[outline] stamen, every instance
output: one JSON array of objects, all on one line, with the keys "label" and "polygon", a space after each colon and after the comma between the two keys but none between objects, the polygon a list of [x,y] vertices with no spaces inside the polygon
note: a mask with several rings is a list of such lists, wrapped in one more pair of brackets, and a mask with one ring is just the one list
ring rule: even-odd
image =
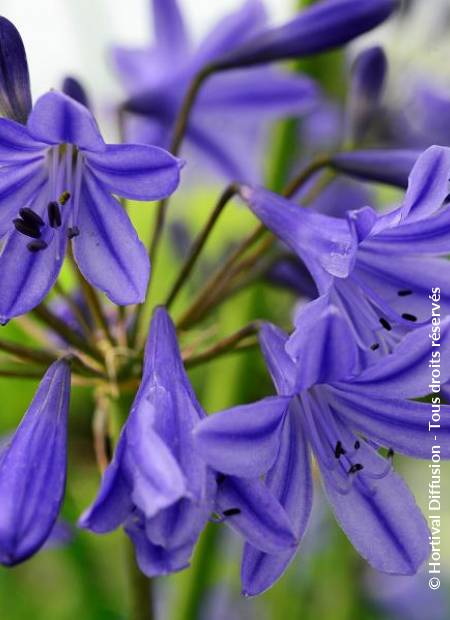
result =
[{"label": "stamen", "polygon": [[238,508],[231,508],[223,511],[223,515],[226,517],[229,517],[237,515],[241,513],[241,510]]},{"label": "stamen", "polygon": [[41,238],[41,233],[38,227],[26,222],[19,218],[13,220],[14,227],[17,231],[23,235],[37,239]]},{"label": "stamen", "polygon": [[48,203],[47,209],[49,224],[53,228],[58,228],[61,226],[62,222],[61,214],[59,206],[57,202],[53,201]]},{"label": "stamen", "polygon": [[80,232],[78,227],[76,226],[72,226],[74,227],[69,227],[67,231],[67,235],[69,239],[69,240],[79,236]]},{"label": "stamen", "polygon": [[375,350],[379,349],[380,345],[379,343],[375,343],[371,345],[370,348],[373,351],[377,351]]},{"label": "stamen", "polygon": [[346,450],[343,448],[342,443],[341,441],[337,441],[334,451],[334,454],[336,458],[341,458],[339,457],[346,454]]},{"label": "stamen", "polygon": [[70,192],[66,191],[64,191],[60,196],[58,199],[59,204],[62,206],[63,206],[67,203],[71,196]]},{"label": "stamen", "polygon": [[403,290],[399,290],[397,294],[401,297],[408,296],[414,293],[413,292],[413,291],[409,289],[401,289]]},{"label": "stamen", "polygon": [[412,322],[416,322],[417,321],[417,317],[414,315],[407,313],[405,313],[401,315],[404,319]]},{"label": "stamen", "polygon": [[38,227],[41,227],[45,225],[45,223],[41,217],[34,211],[30,208],[25,207],[20,209],[19,212],[20,217],[28,224]]},{"label": "stamen", "polygon": [[355,463],[354,465],[353,463],[348,471],[348,474],[354,474],[364,469],[364,467],[363,465],[359,463]]},{"label": "stamen", "polygon": [[379,320],[379,321],[383,328],[387,330],[387,331],[391,331],[392,330],[392,326],[390,324],[385,318],[381,317]]},{"label": "stamen", "polygon": [[393,449],[391,448],[389,448],[387,454],[387,458],[391,460],[393,459],[394,455],[395,454]]},{"label": "stamen", "polygon": [[40,240],[33,241],[27,244],[27,247],[29,251],[34,252],[38,252],[47,248],[48,244],[43,240],[39,239]]},{"label": "stamen", "polygon": [[356,440],[354,444],[354,447],[357,451],[360,447],[360,445],[361,445],[359,440]]}]

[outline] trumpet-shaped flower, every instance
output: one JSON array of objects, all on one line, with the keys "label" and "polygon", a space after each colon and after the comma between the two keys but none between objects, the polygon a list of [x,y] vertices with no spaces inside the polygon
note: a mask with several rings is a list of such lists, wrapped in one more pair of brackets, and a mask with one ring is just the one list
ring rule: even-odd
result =
[{"label": "trumpet-shaped flower", "polygon": [[41,382],[30,406],[13,436],[0,449],[0,563],[9,566],[14,565],[27,559],[42,547],[52,532],[57,520],[63,498],[66,478],[67,424],[70,390],[70,368],[66,359],[55,363],[49,368]]},{"label": "trumpet-shaped flower", "polygon": [[[261,481],[248,481],[230,476],[225,477],[208,467],[194,447],[193,429],[205,416],[195,396],[184,369],[177,342],[174,326],[163,307],[155,311],[146,348],[143,378],[129,417],[120,437],[113,460],[105,473],[99,493],[94,503],[81,518],[80,525],[98,533],[109,532],[122,524],[135,545],[138,563],[144,573],[150,576],[169,573],[186,567],[198,536],[213,512],[218,511],[233,528],[252,541],[256,547],[276,552],[296,544],[289,521],[282,507]],[[286,407],[286,398],[272,399],[267,408],[279,411]]]},{"label": "trumpet-shaped flower", "polygon": [[[310,211],[263,189],[244,187],[240,193],[253,212],[304,261],[314,279],[320,293],[347,318],[354,338],[362,349],[371,357],[385,354],[405,333],[431,319],[432,307],[432,293],[442,315],[450,309],[450,263],[442,257],[450,251],[450,210],[445,200],[449,192],[450,152],[446,148],[432,147],[420,156],[410,173],[408,187],[402,205],[389,213],[379,214],[369,207],[349,212],[346,221]],[[298,347],[296,341],[302,338],[304,315],[300,313],[296,321],[299,329],[292,335],[289,346],[294,355]]]},{"label": "trumpet-shaped flower", "polygon": [[[311,322],[304,327],[301,355],[297,364],[286,352],[287,335],[273,325],[266,324],[261,331],[261,344],[267,365],[279,393],[290,395],[290,404],[287,411],[272,416],[256,403],[246,412],[227,412],[212,416],[200,424],[196,433],[199,452],[212,467],[219,466],[222,471],[252,477],[266,474],[266,483],[290,516],[296,536],[301,540],[310,515],[312,498],[311,451],[314,455],[320,471],[325,493],[340,525],[358,552],[374,567],[383,572],[397,574],[414,574],[426,559],[429,549],[426,523],[409,490],[392,465],[394,451],[417,458],[429,458],[434,440],[428,426],[431,416],[431,404],[406,400],[428,394],[430,378],[428,364],[432,349],[426,326],[408,335],[394,351],[361,373],[358,369],[358,351],[352,340],[348,325],[337,309],[319,300],[311,303]],[[280,554],[266,554],[248,544],[244,552],[242,575],[244,592],[250,595],[260,594],[282,574],[296,550],[288,550]],[[440,404],[442,413],[439,439],[443,458],[449,458],[450,408]],[[450,345],[450,325],[448,321],[442,326],[441,355],[445,356]],[[377,452],[380,447],[388,448],[386,457]],[[450,375],[448,367],[443,374]]]}]

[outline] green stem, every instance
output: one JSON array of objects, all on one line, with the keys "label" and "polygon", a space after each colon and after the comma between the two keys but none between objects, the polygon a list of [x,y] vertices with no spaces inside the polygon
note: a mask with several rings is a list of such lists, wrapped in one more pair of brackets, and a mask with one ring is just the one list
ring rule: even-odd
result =
[{"label": "green stem", "polygon": [[[178,155],[183,140],[185,135],[191,112],[200,90],[203,84],[206,80],[215,70],[214,65],[209,65],[200,70],[194,77],[185,96],[178,115],[174,128],[170,151],[174,155]],[[165,221],[168,203],[168,199],[164,199],[159,203],[155,227],[152,240],[150,246],[150,259],[154,264],[156,261],[156,257]]]},{"label": "green stem", "polygon": [[152,593],[152,587],[151,580],[142,573],[136,563],[134,547],[131,542],[127,538],[128,568],[130,591],[130,607],[129,620],[154,620],[154,605]]},{"label": "green stem", "polygon": [[[231,275],[239,272],[235,267],[241,257],[263,236],[270,233],[263,224],[258,224],[251,232],[238,246],[235,250],[225,262],[210,278],[205,284],[189,307],[182,316],[177,325],[178,328],[185,329],[201,318],[204,307],[211,307],[210,301],[212,297],[215,297],[218,290],[223,290],[224,286],[229,282]],[[324,155],[315,159],[296,176],[292,180],[286,187],[282,193],[286,198],[290,198],[316,173],[329,164],[329,157]],[[273,243],[275,238],[271,233],[264,243],[262,252],[258,251],[255,255],[257,260]],[[248,267],[247,263],[241,263],[241,265]]]},{"label": "green stem", "polygon": [[[258,333],[259,329],[259,323],[255,321],[242,328],[233,334],[221,340],[209,348],[199,354],[193,355],[188,357],[184,360],[186,367],[192,367],[234,351],[239,347],[240,348],[244,346],[244,342],[250,337]],[[254,346],[256,342],[251,342],[250,345]]]},{"label": "green stem", "polygon": [[218,220],[220,215],[227,204],[238,191],[238,186],[232,183],[224,190],[203,229],[198,237],[194,242],[183,266],[168,296],[166,303],[167,309],[172,305],[179,291],[190,274],[198,259],[209,236]]},{"label": "green stem", "polygon": [[68,326],[66,323],[55,314],[43,303],[42,303],[31,312],[34,316],[44,323],[59,335],[69,344],[97,360],[102,362],[102,355],[97,349],[93,347]]},{"label": "green stem", "polygon": [[0,350],[20,359],[27,362],[33,362],[46,367],[58,359],[57,354],[49,351],[36,349],[4,339],[0,339]]}]

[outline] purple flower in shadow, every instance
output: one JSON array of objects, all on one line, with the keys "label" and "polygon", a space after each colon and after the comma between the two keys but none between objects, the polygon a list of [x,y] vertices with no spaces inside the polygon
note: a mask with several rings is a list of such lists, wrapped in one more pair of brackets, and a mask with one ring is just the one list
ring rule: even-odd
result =
[{"label": "purple flower in shadow", "polygon": [[[414,574],[425,561],[429,552],[427,525],[408,488],[392,466],[393,450],[417,458],[429,458],[433,439],[429,432],[430,404],[406,400],[427,394],[429,381],[428,360],[431,348],[426,327],[408,335],[394,351],[362,373],[358,371],[358,353],[348,326],[336,308],[318,300],[309,305],[309,321],[304,322],[301,356],[295,362],[286,351],[287,334],[267,323],[261,331],[261,346],[269,370],[279,394],[291,395],[287,411],[274,414],[255,404],[245,412],[226,412],[212,416],[200,424],[196,432],[198,450],[209,464],[227,473],[252,478],[266,474],[265,482],[289,515],[298,540],[302,539],[310,515],[313,491],[310,456],[312,450],[320,471],[325,492],[338,522],[358,552],[378,571],[395,574]],[[276,554],[266,554],[246,544],[242,567],[243,592],[248,595],[256,595],[267,589],[279,578],[295,554],[295,549]],[[441,445],[445,447],[441,457],[450,459],[450,408],[444,407]],[[450,323],[446,320],[442,332],[442,352],[447,351],[450,344]],[[377,451],[381,446],[389,449],[386,458]]]},{"label": "purple flower in shadow", "polygon": [[[213,512],[218,512],[229,524],[257,547],[273,553],[295,545],[295,539],[288,518],[280,504],[261,481],[253,481],[222,475],[207,466],[194,446],[193,430],[205,416],[196,398],[184,369],[177,342],[175,329],[166,311],[159,307],[154,314],[146,349],[142,382],[116,448],[113,460],[104,475],[99,493],[94,503],[81,517],[80,525],[97,533],[108,532],[122,525],[135,545],[138,563],[143,572],[149,576],[165,574],[186,568],[198,536]],[[287,407],[287,398],[277,397],[270,400],[266,407],[279,411]]]},{"label": "purple flower in shadow", "polygon": [[70,391],[70,367],[65,359],[51,365],[41,382],[30,406],[15,433],[0,449],[0,563],[9,566],[14,565],[27,559],[42,547],[54,530],[63,498],[66,478],[67,454],[67,420]]},{"label": "purple flower in shadow", "polygon": [[358,36],[374,28],[388,18],[399,6],[398,0],[322,0],[301,12],[290,21],[277,28],[268,29],[251,38],[235,50],[231,51],[216,62],[221,68],[233,68],[316,54],[344,45]]},{"label": "purple flower in shadow", "polygon": [[[247,0],[239,10],[221,20],[195,49],[191,43],[176,0],[152,0],[156,40],[152,47],[136,49],[116,47],[113,52],[114,63],[129,96],[123,107],[129,112],[126,125],[128,138],[169,148],[174,123],[190,81],[199,70],[243,43],[254,34],[262,30],[267,20],[261,0]],[[202,170],[205,165],[229,179],[255,181],[261,177],[263,148],[269,121],[294,114],[301,114],[311,109],[317,98],[317,88],[309,78],[267,68],[259,68],[254,70],[235,71],[210,77],[201,90],[190,118],[186,138],[186,158],[191,162],[190,150]]]},{"label": "purple flower in shadow", "polygon": [[[401,206],[386,214],[378,214],[369,206],[349,213],[346,221],[310,211],[264,189],[247,187],[242,188],[241,195],[250,208],[266,226],[291,248],[305,263],[314,279],[320,295],[347,317],[352,335],[362,350],[371,358],[385,354],[409,331],[430,320],[431,310],[430,289],[440,289],[439,304],[442,315],[450,310],[450,264],[443,256],[449,252],[450,232],[450,211],[445,201],[449,190],[450,151],[441,147],[432,147],[421,155],[410,174],[408,188]],[[289,347],[292,355],[298,348],[296,340],[302,338],[302,313],[296,320],[298,328],[291,337]]]}]

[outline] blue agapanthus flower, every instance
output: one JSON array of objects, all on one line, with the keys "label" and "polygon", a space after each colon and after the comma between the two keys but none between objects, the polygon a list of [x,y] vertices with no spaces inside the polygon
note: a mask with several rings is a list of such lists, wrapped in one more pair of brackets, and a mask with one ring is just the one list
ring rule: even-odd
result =
[{"label": "blue agapanthus flower", "polygon": [[[247,0],[239,10],[221,20],[196,48],[192,45],[176,0],[152,0],[156,40],[154,46],[138,49],[116,47],[113,56],[116,68],[129,96],[123,107],[129,112],[126,125],[128,138],[169,148],[174,123],[190,81],[199,70],[228,51],[237,47],[255,33],[262,30],[266,22],[265,11],[261,0]],[[253,180],[261,178],[263,144],[268,121],[309,110],[317,99],[317,89],[312,80],[304,77],[266,68],[250,71],[238,71],[211,77],[201,90],[188,123],[186,145],[202,164],[214,169],[229,179]],[[185,156],[191,160],[189,149]]]},{"label": "blue agapanthus flower", "polygon": [[180,161],[158,147],[143,145],[109,145],[104,143],[92,115],[85,107],[64,94],[51,91],[37,100],[25,126],[8,119],[0,119],[0,235],[3,241],[0,259],[0,322],[5,323],[11,318],[29,311],[39,303],[52,287],[62,266],[68,241],[72,241],[74,257],[81,271],[88,281],[103,291],[117,304],[139,303],[144,299],[150,268],[147,254],[122,206],[112,194],[139,200],[155,200],[165,197],[175,190],[179,181]]},{"label": "blue agapanthus flower", "polygon": [[[312,481],[310,450],[314,455],[320,471],[325,493],[340,525],[356,549],[376,570],[396,574],[413,574],[423,564],[429,553],[427,525],[408,488],[392,466],[393,451],[417,458],[429,458],[433,437],[428,428],[431,404],[406,400],[428,394],[430,380],[427,360],[432,356],[427,326],[410,334],[388,355],[361,373],[358,369],[358,352],[347,324],[340,315],[338,308],[319,300],[311,303],[309,320],[303,323],[303,340],[298,363],[286,351],[287,335],[274,325],[264,324],[261,334],[261,347],[278,392],[291,397],[288,410],[280,413],[266,411],[256,403],[248,412],[226,412],[214,415],[199,424],[196,434],[198,450],[210,465],[230,474],[252,478],[266,474],[266,483],[287,511],[299,541],[307,526],[312,504]],[[242,567],[243,590],[246,594],[256,595],[268,588],[283,572],[295,553],[293,549],[280,554],[265,554],[246,544]],[[441,428],[442,458],[449,458],[450,409],[446,405]],[[450,322],[442,324],[441,356],[447,354],[450,343]],[[377,451],[380,447],[389,449],[385,457]]]},{"label": "blue agapanthus flower", "polygon": [[67,463],[67,422],[70,392],[70,364],[64,359],[51,365],[41,382],[30,406],[13,436],[0,447],[0,563],[9,566],[22,562],[39,550],[53,533],[64,495]]},{"label": "blue agapanthus flower", "polygon": [[[93,504],[81,518],[80,525],[98,533],[108,532],[122,525],[134,544],[139,565],[143,572],[150,576],[165,574],[185,568],[188,564],[196,540],[213,512],[217,512],[237,531],[258,548],[275,553],[295,545],[295,538],[284,510],[261,481],[249,481],[231,476],[226,477],[206,465],[194,446],[193,430],[205,416],[196,398],[184,369],[177,342],[175,329],[166,311],[159,307],[154,314],[146,349],[142,381],[127,422],[122,431],[112,463],[106,470],[98,496]],[[271,399],[262,406],[265,410],[282,411],[287,407],[287,398],[280,397]]]},{"label": "blue agapanthus flower", "polygon": [[44,298],[57,278],[64,259],[68,241],[72,240],[75,260],[86,279],[103,291],[118,305],[143,302],[150,271],[148,256],[127,215],[114,196],[119,196],[139,200],[158,200],[171,194],[178,186],[181,161],[159,148],[146,145],[105,145],[93,116],[86,106],[79,86],[72,80],[66,81],[65,88],[83,103],[59,92],[52,91],[40,97],[32,109],[27,61],[22,41],[15,27],[6,18],[0,18],[0,112],[7,117],[0,120],[0,323],[31,310]]},{"label": "blue agapanthus flower", "polygon": [[[242,188],[241,195],[254,213],[304,261],[315,281],[319,292],[347,318],[354,338],[362,349],[372,357],[387,353],[396,342],[410,330],[429,320],[431,315],[431,288],[440,289],[440,309],[443,315],[450,310],[450,264],[443,256],[449,252],[450,210],[445,202],[449,189],[450,151],[441,147],[431,147],[417,161],[410,175],[408,188],[402,205],[389,213],[379,215],[369,206],[349,213],[346,221],[310,211],[264,189],[247,187]],[[297,316],[298,331],[291,338],[293,350],[297,336],[302,337],[302,313]]]}]

